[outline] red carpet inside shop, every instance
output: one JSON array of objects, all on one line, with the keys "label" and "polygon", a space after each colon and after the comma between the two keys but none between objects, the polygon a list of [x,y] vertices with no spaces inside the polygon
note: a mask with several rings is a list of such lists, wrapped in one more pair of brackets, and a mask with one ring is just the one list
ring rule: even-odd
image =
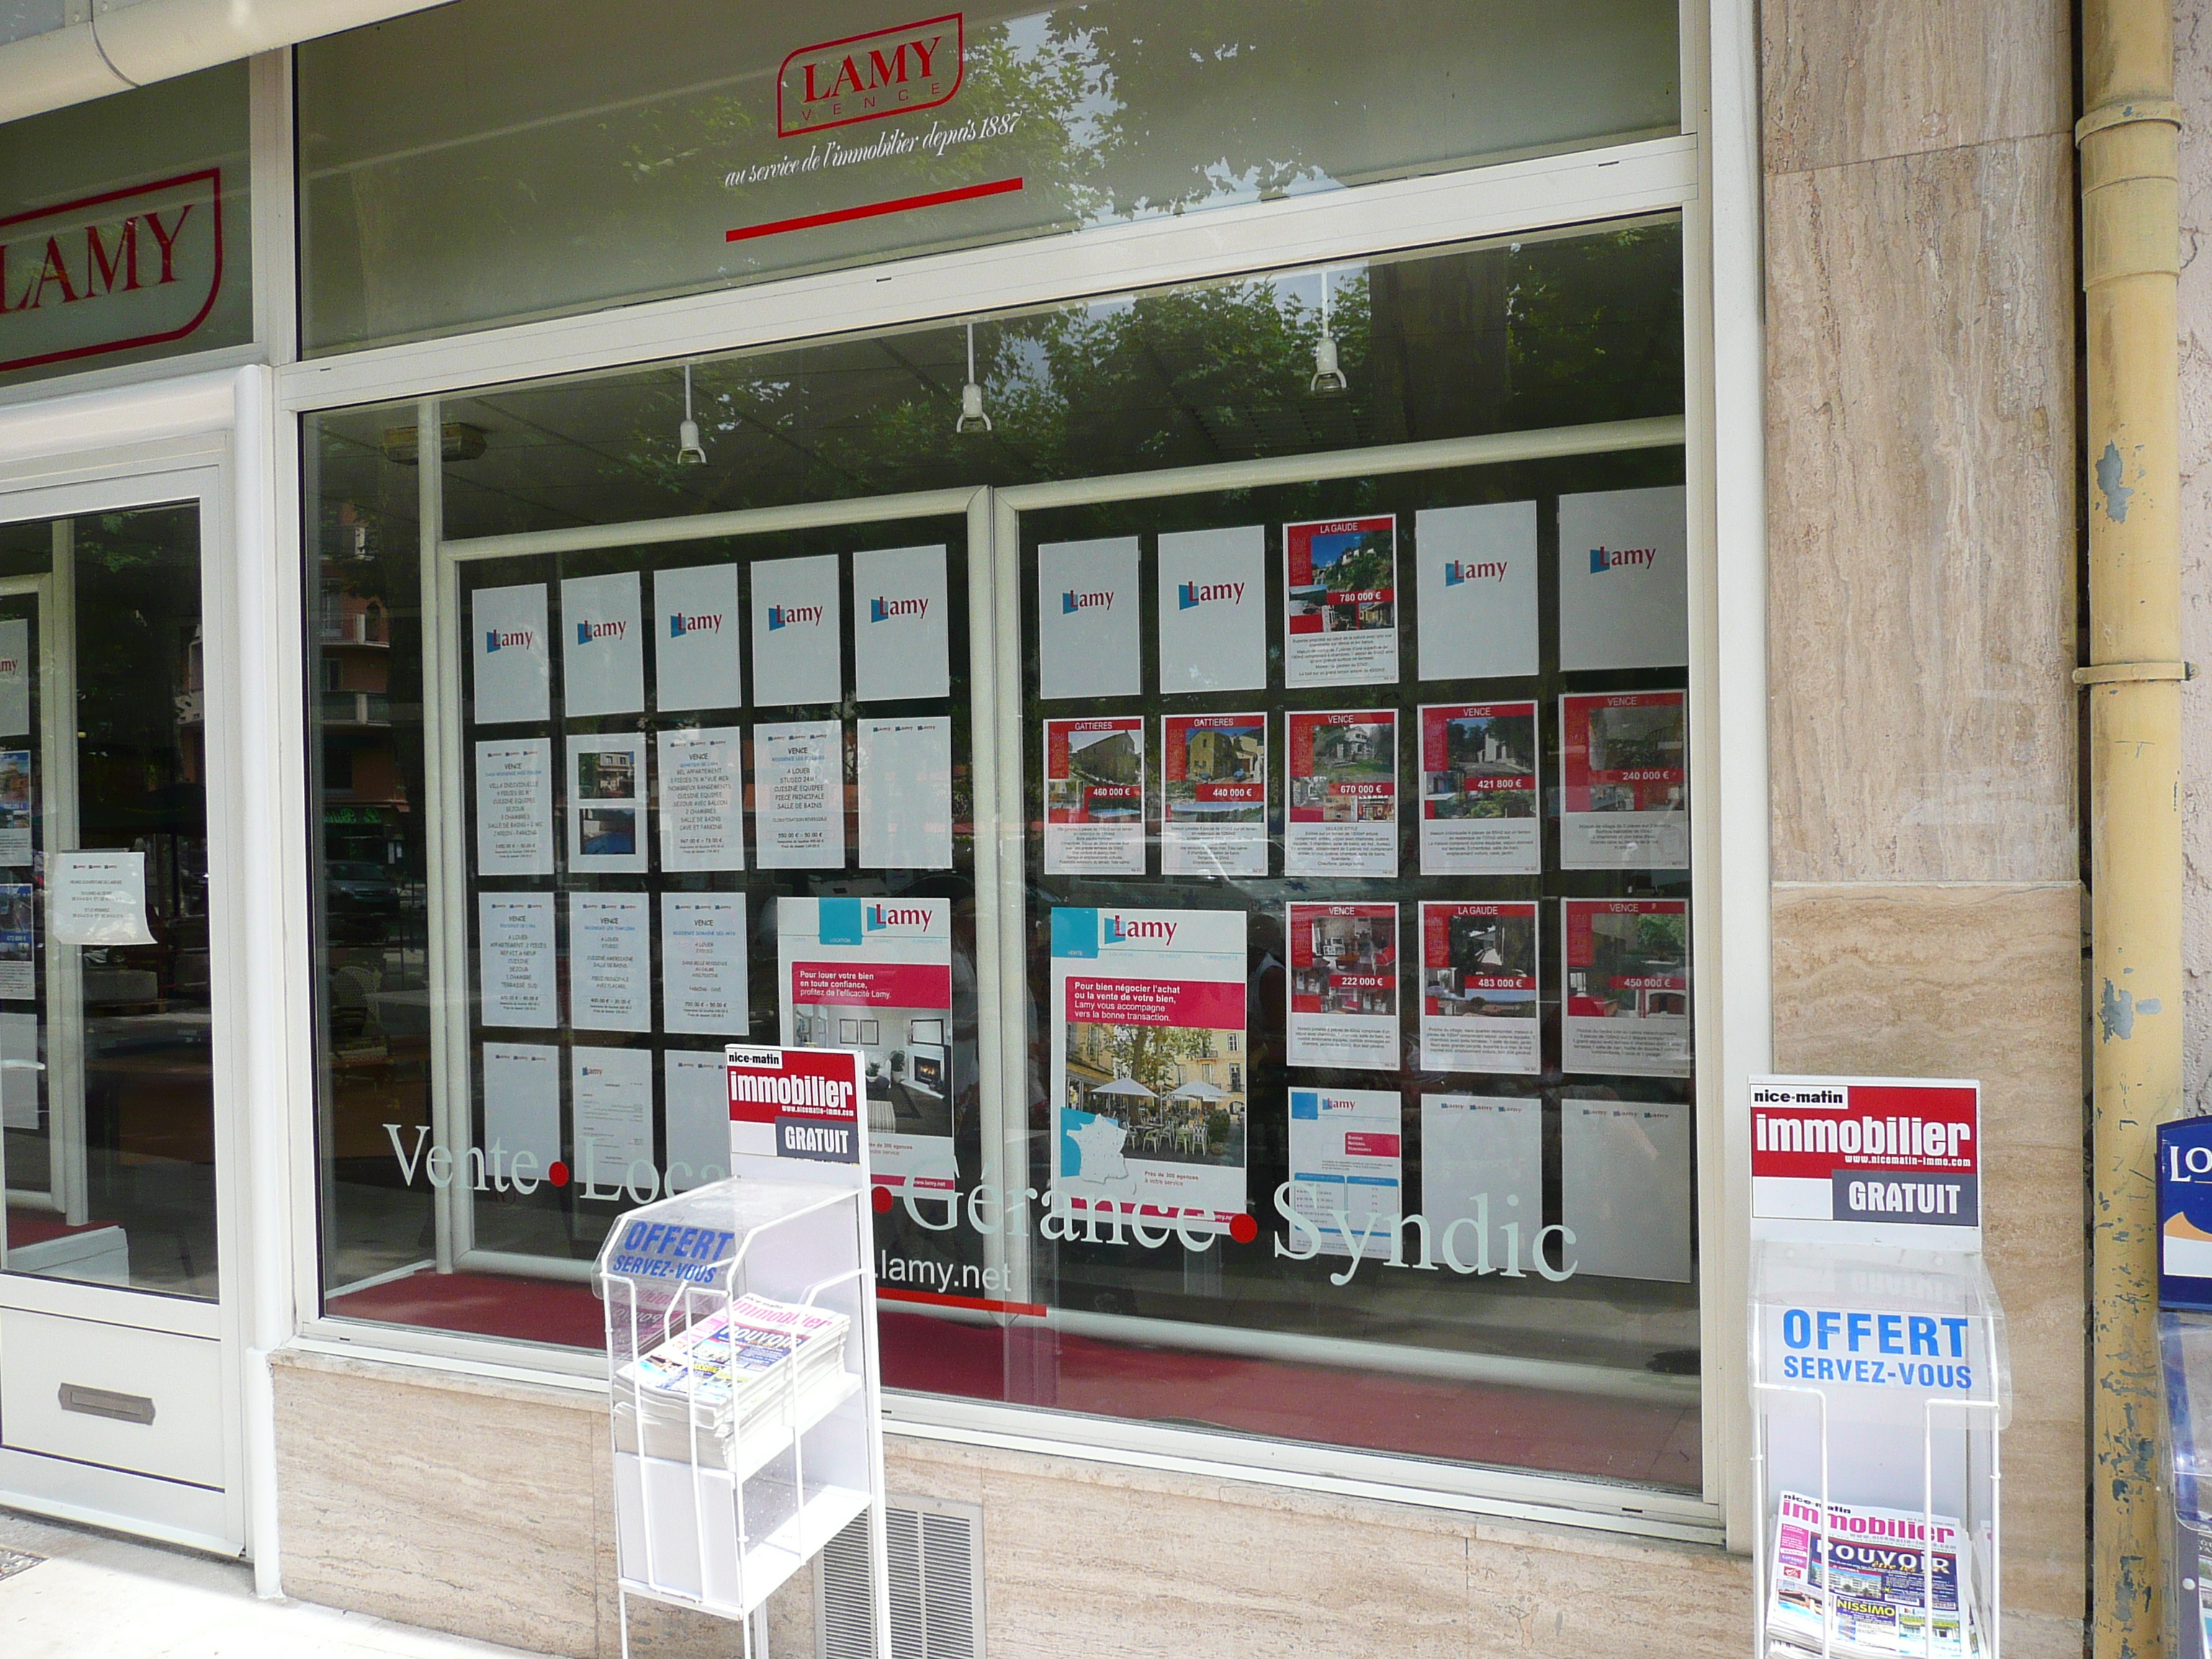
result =
[{"label": "red carpet inside shop", "polygon": [[[1692,1489],[1698,1480],[1699,1426],[1696,1407],[1505,1388],[1101,1341],[1023,1322],[1009,1331],[885,1310],[880,1315],[886,1387],[1369,1449],[1404,1455],[1537,1469]],[[604,1344],[601,1306],[586,1285],[482,1274],[424,1273],[331,1298],[326,1310],[333,1316],[593,1348]]]}]

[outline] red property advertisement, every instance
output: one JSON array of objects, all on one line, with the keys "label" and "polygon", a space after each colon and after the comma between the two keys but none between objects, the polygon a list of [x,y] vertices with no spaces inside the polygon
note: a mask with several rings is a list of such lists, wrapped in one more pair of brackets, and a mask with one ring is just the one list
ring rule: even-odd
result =
[{"label": "red property advertisement", "polygon": [[1163,873],[1217,876],[1268,874],[1267,799],[1267,720],[1263,711],[1247,714],[1164,716],[1163,720]]},{"label": "red property advertisement", "polygon": [[1397,793],[1397,717],[1395,710],[1361,711],[1292,712],[1288,715],[1288,807],[1285,836],[1286,874],[1395,876],[1398,873]]},{"label": "red property advertisement", "polygon": [[1419,709],[1421,778],[1420,867],[1424,875],[1536,874],[1542,871],[1536,702],[1423,706]]},{"label": "red property advertisement", "polygon": [[[1856,1078],[1759,1077],[1750,1079],[1753,1235],[1787,1237],[1887,1234],[1900,1229],[1942,1228],[1935,1241],[1943,1248],[1966,1248],[1963,1230],[1978,1230],[1978,1083],[1973,1081]],[[1892,1242],[1913,1243],[1910,1232]]]},{"label": "red property advertisement", "polygon": [[1493,902],[1423,902],[1419,907],[1422,957],[1420,1068],[1430,1072],[1530,1074],[1541,1072],[1538,983],[1537,903],[1528,901]]},{"label": "red property advertisement", "polygon": [[1048,720],[1042,724],[1045,761],[1045,870],[1049,874],[1145,874],[1146,778],[1146,721],[1141,715],[1088,719]]},{"label": "red property advertisement", "polygon": [[1292,903],[1287,907],[1286,932],[1291,959],[1291,994],[1288,1017],[1289,1065],[1394,1071],[1399,1069],[1399,920],[1396,904]]},{"label": "red property advertisement", "polygon": [[1567,869],[1673,870],[1688,866],[1686,695],[1681,690],[1614,694],[1568,695],[1560,699],[1562,774],[1561,863]]},{"label": "red property advertisement", "polygon": [[1395,516],[1382,516],[1288,524],[1284,528],[1285,571],[1286,684],[1292,687],[1395,682],[1397,676],[1397,633],[1395,612]]},{"label": "red property advertisement", "polygon": [[1563,1014],[1563,1067],[1568,1073],[1686,1077],[1692,1067],[1687,901],[1664,899],[1589,900],[1561,900],[1565,985]]}]

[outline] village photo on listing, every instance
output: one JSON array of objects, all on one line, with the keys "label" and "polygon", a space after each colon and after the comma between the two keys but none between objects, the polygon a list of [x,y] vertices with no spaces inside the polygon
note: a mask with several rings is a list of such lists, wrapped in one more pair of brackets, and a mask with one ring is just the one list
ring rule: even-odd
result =
[{"label": "village photo on listing", "polygon": [[1128,730],[1068,731],[1064,734],[1067,750],[1066,775],[1048,777],[1048,808],[1051,822],[1104,823],[1135,822],[1142,812],[1140,785],[1143,758],[1139,735]]},{"label": "village photo on listing", "polygon": [[[1448,965],[1425,967],[1424,988],[1433,1014],[1444,1017],[1534,1018],[1537,1012],[1535,979],[1535,920],[1532,914],[1499,917],[1452,915],[1447,920]],[[1528,981],[1527,988],[1500,988],[1492,982],[1502,979]]]},{"label": "village photo on listing", "polygon": [[1395,722],[1386,720],[1316,725],[1311,728],[1310,770],[1301,773],[1294,769],[1291,781],[1291,808],[1323,822],[1389,822],[1395,817],[1395,801],[1391,791],[1368,792],[1345,788],[1348,785],[1394,782],[1395,776]]},{"label": "village photo on listing", "polygon": [[1354,601],[1331,602],[1329,595],[1368,592],[1393,594],[1395,581],[1395,536],[1392,528],[1347,531],[1313,534],[1310,540],[1310,581],[1289,589],[1289,614],[1292,620],[1319,617],[1322,632],[1361,631],[1391,628],[1395,622],[1394,597]]},{"label": "village photo on listing", "polygon": [[[1665,705],[1594,708],[1589,714],[1588,768],[1594,779],[1612,773],[1615,779],[1591,783],[1589,811],[1678,811],[1686,805],[1682,777],[1685,763],[1684,708],[1679,701]],[[1648,774],[1672,772],[1677,780],[1661,788],[1651,779],[1619,778],[1620,774]]]},{"label": "village photo on listing", "polygon": [[1245,1163],[1246,1086],[1249,1062],[1243,1030],[1071,1021],[1066,1024],[1065,1134],[1075,1141],[1083,1179],[1109,1178],[1114,1155],[1173,1163],[1242,1168]]},{"label": "village photo on listing", "polygon": [[[1181,756],[1170,756],[1164,790],[1164,814],[1170,821],[1222,823],[1258,823],[1265,817],[1266,732],[1263,715],[1252,715],[1248,722],[1231,726],[1183,726],[1170,720],[1167,742],[1182,746]],[[1262,786],[1257,789],[1240,787],[1224,795],[1222,786]],[[1173,776],[1179,759],[1181,777]]]},{"label": "village photo on listing", "polygon": [[1534,777],[1536,744],[1534,713],[1498,715],[1456,716],[1444,720],[1444,767],[1425,773],[1424,793],[1431,818],[1534,818],[1538,806],[1533,787],[1505,789],[1491,787],[1497,780]]}]

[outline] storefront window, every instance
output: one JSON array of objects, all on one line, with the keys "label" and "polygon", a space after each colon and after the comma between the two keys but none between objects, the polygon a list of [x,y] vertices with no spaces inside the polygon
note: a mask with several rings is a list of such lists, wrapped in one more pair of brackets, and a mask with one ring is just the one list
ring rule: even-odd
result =
[{"label": "storefront window", "polygon": [[540,0],[464,0],[299,48],[304,344],[322,353],[873,260],[1278,198],[1675,131],[1679,125],[1677,9],[1672,0],[1612,0],[1552,9],[1498,0],[1409,0],[1387,6],[1288,0],[1198,7],[1163,0],[1115,0],[940,14],[862,0],[793,9],[678,0],[649,9],[570,4],[548,29]]},{"label": "storefront window", "polygon": [[0,125],[0,386],[64,374],[244,343],[252,338],[246,66],[240,62]]},{"label": "storefront window", "polygon": [[331,1316],[592,1347],[601,1333],[586,1265],[620,1209],[719,1174],[726,1139],[720,1045],[739,1038],[858,1048],[867,1062],[888,1383],[900,1389],[1437,1459],[1694,1489],[1698,1434],[1680,232],[1667,221],[1167,289],[991,319],[961,324],[316,416],[307,483],[319,821],[325,1309]]}]

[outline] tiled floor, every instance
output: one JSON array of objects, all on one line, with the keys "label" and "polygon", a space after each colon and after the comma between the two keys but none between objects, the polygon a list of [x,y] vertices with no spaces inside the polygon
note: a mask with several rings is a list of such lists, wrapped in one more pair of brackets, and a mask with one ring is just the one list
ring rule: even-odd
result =
[{"label": "tiled floor", "polygon": [[0,1654],[9,1659],[520,1659],[520,1652],[301,1602],[258,1601],[248,1566],[51,1524],[0,1510]]}]

